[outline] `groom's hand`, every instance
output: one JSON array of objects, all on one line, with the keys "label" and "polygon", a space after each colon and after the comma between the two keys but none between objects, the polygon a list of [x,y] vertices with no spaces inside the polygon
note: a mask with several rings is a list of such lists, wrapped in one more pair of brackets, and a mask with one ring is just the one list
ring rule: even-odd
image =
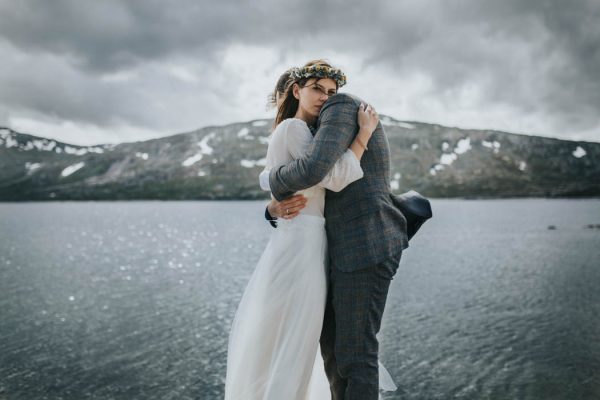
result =
[{"label": "groom's hand", "polygon": [[287,219],[291,219],[297,216],[300,210],[306,206],[307,199],[302,194],[298,194],[279,202],[273,198],[267,207],[269,212],[273,217]]}]

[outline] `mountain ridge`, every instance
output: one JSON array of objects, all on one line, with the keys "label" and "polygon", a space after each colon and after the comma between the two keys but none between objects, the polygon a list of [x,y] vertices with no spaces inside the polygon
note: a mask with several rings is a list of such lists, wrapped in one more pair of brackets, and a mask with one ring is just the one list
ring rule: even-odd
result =
[{"label": "mountain ridge", "polygon": [[[266,199],[269,195],[259,189],[257,176],[264,166],[269,132],[273,119],[255,119],[250,121],[208,126],[159,138],[140,141],[88,146],[76,145],[0,127],[0,201],[75,200],[175,199]],[[390,143],[391,161],[391,188],[394,193],[414,189],[429,197],[465,197],[469,198],[512,197],[600,197],[600,143],[568,140],[485,129],[465,129],[415,121],[403,121],[382,115],[381,120]]]}]

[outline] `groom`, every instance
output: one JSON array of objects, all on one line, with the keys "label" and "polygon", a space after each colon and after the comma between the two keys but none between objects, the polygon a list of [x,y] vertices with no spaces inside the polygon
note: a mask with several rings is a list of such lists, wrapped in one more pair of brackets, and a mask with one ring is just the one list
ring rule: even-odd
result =
[{"label": "groom", "polygon": [[[408,248],[407,220],[397,206],[398,198],[390,193],[390,160],[389,145],[380,122],[370,140],[360,163],[365,175],[339,192],[326,191],[325,206],[326,228],[330,262],[328,295],[320,343],[333,400],[378,400],[378,341],[376,335],[379,331],[389,287],[398,267],[403,249]],[[306,155],[270,172],[269,181],[272,194],[278,201],[299,202],[290,199],[296,192],[318,184],[348,148],[359,129],[356,116],[361,100],[347,93],[339,93],[330,97],[321,109],[313,140]]]}]

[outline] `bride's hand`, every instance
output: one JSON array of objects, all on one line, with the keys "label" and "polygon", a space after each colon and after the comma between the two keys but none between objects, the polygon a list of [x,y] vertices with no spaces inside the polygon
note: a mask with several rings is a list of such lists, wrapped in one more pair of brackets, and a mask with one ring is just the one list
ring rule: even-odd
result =
[{"label": "bride's hand", "polygon": [[297,216],[300,210],[306,206],[307,198],[300,194],[291,197],[280,202],[273,199],[271,201],[267,206],[269,213],[272,217],[287,219],[291,219]]},{"label": "bride's hand", "polygon": [[377,126],[379,121],[378,115],[374,108],[369,104],[366,108],[362,102],[358,110],[358,123],[360,130],[364,132],[369,134],[369,138]]}]

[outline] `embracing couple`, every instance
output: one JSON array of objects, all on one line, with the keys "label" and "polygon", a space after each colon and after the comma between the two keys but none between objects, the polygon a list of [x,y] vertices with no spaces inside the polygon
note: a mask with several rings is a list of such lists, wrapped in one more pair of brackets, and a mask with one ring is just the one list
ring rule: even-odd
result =
[{"label": "embracing couple", "polygon": [[344,73],[323,60],[314,60],[299,68],[291,68],[280,78],[273,95],[277,113],[267,152],[267,166],[259,178],[262,189],[271,191],[273,199],[264,214],[275,228],[245,290],[234,318],[229,338],[225,400],[377,400],[380,390],[396,390],[394,382],[378,360],[378,340],[376,336],[379,331],[389,287],[408,241],[424,221],[432,216],[429,202],[415,192],[395,197],[390,190],[390,158],[388,142],[375,109],[355,97],[337,90],[347,82]]}]

